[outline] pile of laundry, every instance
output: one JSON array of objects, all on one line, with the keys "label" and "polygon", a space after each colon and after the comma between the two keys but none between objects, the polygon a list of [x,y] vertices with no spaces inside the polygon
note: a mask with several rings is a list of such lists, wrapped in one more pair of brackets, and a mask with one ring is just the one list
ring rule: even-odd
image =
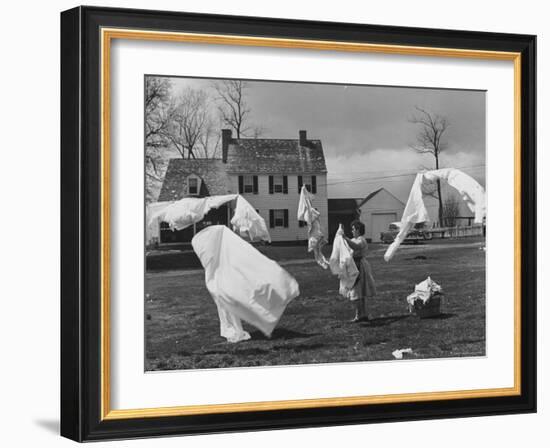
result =
[{"label": "pile of laundry", "polygon": [[414,292],[407,297],[408,308],[410,313],[414,313],[421,317],[427,317],[440,314],[440,310],[441,298],[443,294],[441,286],[428,277],[427,279],[415,286]]}]

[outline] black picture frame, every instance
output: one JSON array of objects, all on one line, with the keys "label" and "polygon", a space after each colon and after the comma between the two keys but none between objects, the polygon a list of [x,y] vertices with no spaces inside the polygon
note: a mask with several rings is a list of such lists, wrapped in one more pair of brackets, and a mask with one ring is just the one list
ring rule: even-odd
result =
[{"label": "black picture frame", "polygon": [[[536,412],[536,60],[536,36],[526,35],[292,20],[91,7],[78,7],[61,13],[61,377],[61,435],[77,441],[146,437],[189,434],[356,424],[395,421]],[[521,279],[520,324],[520,393],[514,396],[450,399],[397,403],[337,406],[189,415],[108,419],[102,418],[101,333],[102,262],[101,247],[102,217],[101,167],[101,53],[100,30],[104,27],[323,41],[366,43],[435,48],[521,53],[521,103],[520,182],[521,194],[520,273]]]}]

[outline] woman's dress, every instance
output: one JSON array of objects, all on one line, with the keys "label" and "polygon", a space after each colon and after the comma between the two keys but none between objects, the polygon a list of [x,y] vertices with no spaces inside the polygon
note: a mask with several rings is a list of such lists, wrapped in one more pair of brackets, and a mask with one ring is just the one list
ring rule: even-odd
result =
[{"label": "woman's dress", "polygon": [[350,300],[354,300],[365,299],[376,295],[376,291],[375,282],[372,273],[371,267],[366,257],[367,253],[367,243],[364,237],[362,236],[356,238],[352,238],[350,246],[353,250],[353,257],[359,272],[357,279],[348,296]]}]

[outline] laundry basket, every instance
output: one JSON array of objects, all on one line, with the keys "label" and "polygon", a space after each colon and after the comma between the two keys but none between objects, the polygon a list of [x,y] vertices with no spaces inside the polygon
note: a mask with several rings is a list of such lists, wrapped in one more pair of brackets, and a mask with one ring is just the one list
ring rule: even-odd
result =
[{"label": "laundry basket", "polygon": [[427,318],[439,315],[441,314],[441,300],[442,294],[434,293],[425,303],[420,300],[416,300],[411,311],[420,318]]}]

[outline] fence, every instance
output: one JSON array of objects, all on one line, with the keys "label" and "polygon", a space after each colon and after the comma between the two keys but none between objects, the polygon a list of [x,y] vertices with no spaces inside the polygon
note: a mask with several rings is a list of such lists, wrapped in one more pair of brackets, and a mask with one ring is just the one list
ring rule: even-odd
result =
[{"label": "fence", "polygon": [[429,230],[433,238],[458,238],[474,236],[485,236],[485,226],[478,224],[479,225],[465,226],[443,227],[437,227]]}]

